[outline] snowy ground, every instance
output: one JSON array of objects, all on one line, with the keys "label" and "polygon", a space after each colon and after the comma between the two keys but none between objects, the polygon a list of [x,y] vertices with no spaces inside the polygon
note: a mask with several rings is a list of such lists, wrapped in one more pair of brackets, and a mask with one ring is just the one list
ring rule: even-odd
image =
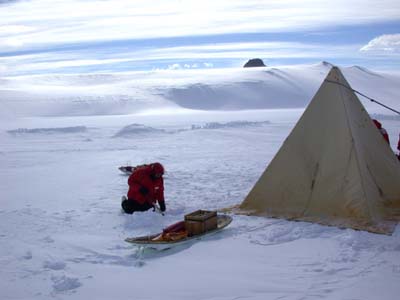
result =
[{"label": "snowy ground", "polygon": [[[126,115],[59,116],[31,116],[3,118],[0,124],[0,202],[0,299],[253,299],[397,299],[400,292],[400,226],[391,237],[306,223],[256,217],[234,216],[231,225],[222,232],[205,240],[172,250],[141,253],[123,241],[125,237],[157,232],[165,226],[182,219],[183,215],[197,209],[218,209],[241,202],[274,155],[302,113],[303,108],[226,111],[202,111],[179,108],[175,109],[142,113]],[[165,216],[150,212],[127,215],[120,213],[120,197],[127,192],[127,177],[119,172],[117,167],[129,163],[134,165],[154,161],[161,161],[167,169],[165,180],[167,211]],[[398,139],[400,119],[381,117],[381,121],[389,132],[393,145]],[[360,76],[359,69],[349,69],[347,73],[359,89],[375,90],[366,83],[370,75]],[[384,97],[393,104],[399,101],[392,96],[399,81],[392,78],[386,80]],[[322,74],[312,82],[322,81],[325,68],[322,64],[315,74]],[[304,94],[316,92],[312,83]],[[190,93],[197,93],[186,86]]]}]

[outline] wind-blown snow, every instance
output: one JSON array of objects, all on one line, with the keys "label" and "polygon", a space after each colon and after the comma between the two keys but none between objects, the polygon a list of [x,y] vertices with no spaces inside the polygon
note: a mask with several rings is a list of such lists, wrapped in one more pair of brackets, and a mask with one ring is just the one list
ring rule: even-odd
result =
[{"label": "wind-blown snow", "polygon": [[[316,65],[294,66],[275,68],[197,70],[170,70],[113,74],[40,75],[3,78],[0,82],[1,112],[2,117],[19,116],[57,116],[125,114],[143,112],[150,110],[178,110],[182,109],[219,110],[263,109],[274,108],[300,108],[306,106],[331,67],[329,63],[324,62]],[[390,106],[396,103],[398,95],[398,86],[400,79],[398,75],[373,72],[360,67],[341,68],[353,88]],[[374,105],[370,105],[366,99],[364,103],[369,109],[379,112],[385,111]],[[376,90],[376,86],[382,87]]]},{"label": "wind-blown snow", "polygon": [[20,128],[13,130],[6,131],[10,134],[16,135],[31,134],[42,134],[63,133],[72,133],[83,132],[87,130],[88,129],[84,126],[75,126],[73,127],[50,128],[30,128],[32,129],[26,128]]},{"label": "wind-blown snow", "polygon": [[115,137],[130,137],[134,135],[141,134],[146,134],[146,135],[154,133],[162,133],[165,131],[161,129],[158,129],[140,124],[132,124],[126,126],[120,130],[115,134]]},{"label": "wind-blown snow", "polygon": [[[9,299],[318,299],[397,299],[400,289],[400,236],[399,225],[392,236],[387,236],[308,223],[256,217],[234,216],[231,225],[218,234],[179,248],[159,252],[149,251],[141,252],[123,240],[127,237],[159,232],[164,227],[183,218],[184,214],[200,209],[217,209],[240,203],[247,194],[291,130],[328,71],[327,64],[309,66],[254,70],[230,70],[187,73],[180,71],[172,78],[170,72],[142,74],[67,75],[9,78],[2,80],[0,105],[4,116],[0,122],[0,229],[0,299]],[[120,197],[127,192],[127,176],[117,170],[120,165],[149,163],[159,160],[166,167],[165,184],[167,211],[165,216],[150,212],[127,215],[120,211]],[[394,75],[380,73],[358,68],[344,68],[345,75],[354,88],[398,109],[399,78]],[[398,139],[400,119],[363,100],[372,113],[380,119],[390,135],[393,151]],[[130,98],[121,106],[118,92]],[[207,93],[198,92],[198,86],[207,86]],[[261,98],[266,101],[262,109],[251,109],[262,103]],[[22,92],[36,97],[18,98]],[[102,97],[93,101],[95,92]],[[213,103],[208,97],[220,97]],[[126,91],[138,91],[137,96]],[[74,102],[78,96],[83,102]],[[10,98],[4,97],[4,90]]]},{"label": "wind-blown snow", "polygon": [[201,70],[177,70],[129,73],[120,75],[111,74],[47,75],[24,76],[5,79],[0,90],[1,104],[8,112],[18,116],[34,115],[47,116],[125,114],[161,108],[181,108],[207,110],[230,110],[264,108],[282,108],[286,107],[295,108],[304,107],[317,88],[329,69],[327,65],[320,64],[315,66],[308,66],[303,69],[292,67],[282,68],[243,69]]},{"label": "wind-blown snow", "polygon": [[230,128],[251,127],[257,126],[261,126],[266,124],[270,124],[270,121],[260,121],[256,122],[244,121],[232,121],[227,123],[213,122],[207,123],[204,125],[200,126],[192,125],[192,130],[199,129],[213,129]]}]

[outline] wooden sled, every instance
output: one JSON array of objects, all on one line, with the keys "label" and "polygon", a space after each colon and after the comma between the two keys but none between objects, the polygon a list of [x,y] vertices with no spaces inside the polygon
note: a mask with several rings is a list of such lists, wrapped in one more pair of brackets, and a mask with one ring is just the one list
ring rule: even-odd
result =
[{"label": "wooden sled", "polygon": [[198,240],[206,236],[216,233],[220,231],[230,224],[232,220],[232,217],[225,215],[217,215],[217,228],[197,235],[190,236],[186,236],[180,239],[167,241],[163,240],[156,240],[162,233],[158,233],[156,234],[138,237],[126,238],[125,241],[140,247],[147,248],[151,248],[159,250],[169,249],[170,248],[185,244],[191,241]]}]

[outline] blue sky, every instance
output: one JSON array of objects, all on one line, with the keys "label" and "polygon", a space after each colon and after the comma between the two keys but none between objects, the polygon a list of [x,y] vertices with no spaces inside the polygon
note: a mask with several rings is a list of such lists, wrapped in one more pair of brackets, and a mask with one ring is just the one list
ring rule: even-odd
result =
[{"label": "blue sky", "polygon": [[316,63],[323,60],[343,66],[356,65],[379,70],[398,70],[400,66],[400,1],[384,0],[379,1],[359,0],[337,1],[288,0],[272,1],[242,0],[204,0],[200,1],[166,0],[143,1],[123,0],[116,1],[102,0],[36,0],[0,1],[0,76],[52,73],[110,72],[163,69],[240,67],[250,58],[262,58],[267,65],[272,66]]}]

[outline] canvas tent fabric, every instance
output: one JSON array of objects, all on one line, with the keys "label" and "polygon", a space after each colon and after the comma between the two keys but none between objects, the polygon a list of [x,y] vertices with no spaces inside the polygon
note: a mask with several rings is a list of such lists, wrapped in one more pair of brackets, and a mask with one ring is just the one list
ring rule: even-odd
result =
[{"label": "canvas tent fabric", "polygon": [[259,215],[320,223],[334,226],[351,228],[386,234],[392,233],[400,215],[400,163],[373,123],[369,115],[338,68],[333,67],[294,128],[264,172],[243,202],[238,207],[238,212],[253,215]]}]

